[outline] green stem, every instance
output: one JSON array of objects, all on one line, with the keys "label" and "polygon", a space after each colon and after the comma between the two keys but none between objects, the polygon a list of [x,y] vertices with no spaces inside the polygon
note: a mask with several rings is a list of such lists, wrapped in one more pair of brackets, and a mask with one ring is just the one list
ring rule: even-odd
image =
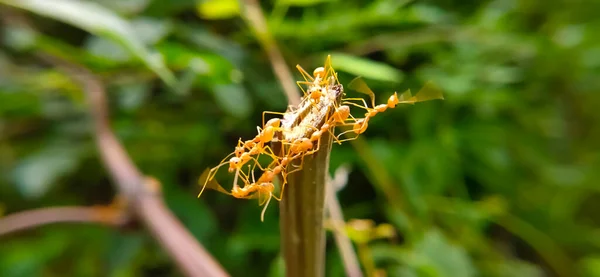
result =
[{"label": "green stem", "polygon": [[376,267],[375,266],[370,249],[366,243],[359,243],[357,244],[358,248],[358,251],[360,259],[365,269],[367,277],[368,276],[375,276]]},{"label": "green stem", "polygon": [[328,177],[329,160],[332,144],[332,137],[327,133],[321,137],[320,150],[314,154],[304,157],[303,169],[288,176],[288,183],[283,194],[283,198],[280,204],[280,224],[282,248],[286,266],[286,277],[303,277],[307,276],[316,277],[324,276],[325,268],[325,231],[323,226],[326,182]]}]

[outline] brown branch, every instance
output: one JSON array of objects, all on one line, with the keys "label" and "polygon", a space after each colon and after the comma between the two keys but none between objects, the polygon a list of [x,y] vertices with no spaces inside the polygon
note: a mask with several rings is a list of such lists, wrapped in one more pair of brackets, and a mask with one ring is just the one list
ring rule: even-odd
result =
[{"label": "brown branch", "polygon": [[349,170],[344,164],[336,170],[334,178],[329,180],[327,183],[326,194],[326,207],[332,227],[334,238],[342,259],[346,273],[346,276],[353,277],[362,277],[363,275],[361,271],[357,256],[350,240],[343,229],[345,220],[344,219],[341,206],[336,196],[336,191],[347,183]]},{"label": "brown branch", "polygon": [[61,207],[43,208],[16,213],[0,218],[0,236],[15,232],[37,227],[43,225],[66,222],[79,223],[96,223],[111,226],[122,226],[127,220],[127,215],[117,208],[108,206],[86,207],[81,207],[73,206],[71,207]]},{"label": "brown branch", "polygon": [[102,157],[103,161],[119,190],[125,197],[128,207],[147,227],[166,251],[171,255],[176,263],[186,276],[229,276],[224,270],[214,259],[194,238],[176,218],[166,206],[161,198],[160,184],[156,179],[146,177],[140,173],[110,128],[108,120],[108,114],[104,88],[101,82],[90,72],[84,68],[49,55],[41,54],[41,58],[57,66],[81,84],[86,93],[91,110],[94,123],[97,145]]},{"label": "brown branch", "polygon": [[288,99],[288,105],[297,106],[301,101],[300,93],[292,75],[286,64],[285,60],[276,42],[269,32],[264,14],[257,0],[244,0],[244,11],[243,15],[251,27],[263,49],[267,54],[272,67],[276,76],[281,84]]}]

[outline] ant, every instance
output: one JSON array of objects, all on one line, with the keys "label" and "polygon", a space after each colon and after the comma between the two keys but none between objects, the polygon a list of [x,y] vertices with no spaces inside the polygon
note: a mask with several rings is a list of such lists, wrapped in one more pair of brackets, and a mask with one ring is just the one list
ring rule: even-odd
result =
[{"label": "ant", "polygon": [[[275,175],[271,173],[266,172],[260,177],[258,181],[254,181],[254,176],[252,173],[253,183],[249,184],[246,181],[244,187],[240,187],[235,180],[234,182],[234,186],[230,192],[226,190],[214,179],[208,179],[210,172],[207,168],[200,178],[200,180],[206,179],[205,184],[202,190],[206,187],[213,189],[225,194],[241,199],[248,199],[259,198],[259,205],[265,205],[261,213],[261,221],[264,221],[264,214],[272,197],[278,199],[273,195],[274,187],[272,181]],[[264,201],[264,197],[267,197]],[[237,180],[237,173],[236,178]]]},{"label": "ant", "polygon": [[[299,65],[296,65],[296,67],[303,77],[305,81],[298,81],[296,82],[303,92],[305,97],[312,100],[314,103],[318,103],[323,95],[327,95],[327,89],[330,85],[335,84],[339,84],[339,80],[337,78],[337,74],[331,65],[331,55],[328,55],[326,59],[325,63],[323,67],[317,67],[313,72],[312,76],[307,72]],[[306,85],[308,87],[307,92],[302,85]]]},{"label": "ant", "polygon": [[[238,145],[235,149],[235,151],[227,156],[216,166],[211,169],[208,176],[207,181],[212,180],[216,174],[218,169],[223,166],[229,164],[228,172],[232,172],[236,171],[236,178],[242,167],[250,161],[254,161],[254,164],[259,166],[263,170],[264,170],[258,161],[257,158],[253,157],[261,154],[266,154],[275,160],[279,158],[274,154],[271,148],[265,144],[270,142],[273,139],[275,131],[280,127],[280,119],[273,119],[266,123],[264,129],[257,128],[259,132],[255,138],[242,143],[241,138],[238,142]],[[251,151],[245,152],[246,147]],[[199,195],[200,196],[204,189],[204,187]],[[246,180],[249,177],[245,176]],[[235,155],[234,158],[230,156]]]},{"label": "ant", "polygon": [[[389,108],[394,108],[399,104],[415,104],[413,103],[437,99],[444,99],[441,91],[434,86],[432,82],[427,82],[419,92],[413,96],[411,94],[410,88],[399,96],[396,91],[395,93],[389,97],[386,104],[375,105],[375,96],[373,92],[364,81],[361,77],[356,77],[348,86],[356,91],[370,96],[373,108],[369,108],[366,102],[363,98],[348,98],[342,99],[342,104],[355,106],[367,110],[364,118],[356,119],[353,120],[352,129],[341,133],[337,136],[338,138],[343,135],[350,132],[354,132],[357,136],[338,141],[342,142],[355,139],[367,129],[369,120],[379,113],[384,112]],[[351,102],[353,100],[358,100],[363,102],[363,105],[358,104]]]}]

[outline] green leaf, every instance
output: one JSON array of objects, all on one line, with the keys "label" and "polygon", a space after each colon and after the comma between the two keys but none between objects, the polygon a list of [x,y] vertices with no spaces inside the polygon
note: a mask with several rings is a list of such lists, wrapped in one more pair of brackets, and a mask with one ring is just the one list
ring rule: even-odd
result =
[{"label": "green leaf", "polygon": [[395,82],[402,82],[404,75],[401,70],[395,68],[389,65],[378,62],[375,62],[369,59],[356,56],[339,53],[332,53],[332,62],[335,69],[340,71],[344,71],[351,74],[375,80]]},{"label": "green leaf", "polygon": [[231,18],[236,17],[240,14],[240,6],[238,0],[204,0],[197,4],[197,10],[198,14],[201,18],[214,20],[217,19],[227,19]]},{"label": "green leaf", "polygon": [[[516,260],[506,260],[504,261],[491,261],[487,262],[482,266],[488,268],[487,272],[490,273],[490,276],[503,277],[510,277],[514,276],[525,277],[541,277],[546,275],[542,269],[538,266],[534,264],[522,261]],[[591,277],[600,275],[581,275]]]},{"label": "green leaf", "polygon": [[144,82],[138,83],[134,83],[126,84],[118,88],[119,92],[118,94],[119,98],[118,98],[120,106],[124,108],[125,110],[132,111],[142,107],[149,96],[150,88],[149,84]]},{"label": "green leaf", "polygon": [[213,92],[216,100],[219,105],[230,114],[240,118],[244,118],[248,116],[252,110],[250,99],[242,86],[234,84],[229,84],[225,85],[215,85]]},{"label": "green leaf", "polygon": [[144,241],[144,237],[138,234],[126,234],[120,235],[115,235],[107,252],[107,257],[106,258],[108,266],[108,271],[111,273],[110,276],[132,276],[132,264],[134,264],[136,256],[140,253],[143,248]]},{"label": "green leaf", "polygon": [[434,274],[432,276],[446,277],[459,276],[467,277],[475,275],[475,270],[470,258],[463,247],[450,243],[442,233],[436,230],[427,231],[421,241],[417,242],[414,248],[414,253],[418,257],[415,261],[414,265],[420,269]]},{"label": "green leaf", "polygon": [[46,193],[58,178],[74,170],[78,164],[79,151],[71,145],[57,145],[55,146],[50,146],[26,158],[19,163],[13,172],[13,178],[21,193],[28,198],[37,198]]},{"label": "green leaf", "polygon": [[599,277],[600,277],[600,256],[595,255],[597,256],[592,256],[583,258],[579,263],[580,271],[584,274],[580,276]]},{"label": "green leaf", "polygon": [[282,256],[278,254],[272,262],[271,265],[269,272],[269,277],[281,277],[285,276],[285,264]]},{"label": "green leaf", "polygon": [[30,11],[34,13],[73,25],[96,35],[113,40],[126,48],[130,53],[138,58],[149,68],[153,71],[168,85],[173,87],[175,83],[175,78],[172,73],[165,65],[162,58],[159,54],[150,51],[139,38],[136,33],[128,22],[113,12],[95,3],[86,1],[62,0],[0,0],[0,2],[9,5]]},{"label": "green leaf", "polygon": [[281,5],[296,6],[306,7],[311,6],[322,3],[333,2],[337,2],[337,0],[279,0],[277,4]]}]

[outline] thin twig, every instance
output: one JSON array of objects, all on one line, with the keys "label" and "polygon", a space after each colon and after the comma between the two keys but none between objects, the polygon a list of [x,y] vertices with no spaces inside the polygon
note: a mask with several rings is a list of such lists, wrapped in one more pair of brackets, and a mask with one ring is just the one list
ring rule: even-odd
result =
[{"label": "thin twig", "polygon": [[353,277],[362,277],[363,275],[361,271],[357,256],[350,240],[345,233],[339,223],[343,224],[345,222],[340,204],[336,196],[336,191],[347,183],[349,171],[348,166],[342,165],[336,170],[334,178],[329,180],[327,183],[326,194],[326,207],[332,227],[334,238],[342,259],[346,273],[346,276]]},{"label": "thin twig", "polygon": [[292,75],[286,64],[285,60],[276,42],[269,31],[264,14],[259,3],[255,0],[244,0],[244,16],[255,34],[264,50],[267,54],[272,67],[276,76],[281,84],[288,99],[288,105],[297,106],[301,100],[300,93]]},{"label": "thin twig", "polygon": [[84,68],[49,55],[41,54],[40,57],[59,67],[81,84],[87,95],[93,118],[98,148],[101,154],[103,161],[119,190],[125,197],[129,206],[146,225],[162,246],[172,257],[186,276],[229,276],[224,270],[214,259],[194,238],[175,217],[163,202],[160,188],[160,184],[157,180],[143,176],[133,163],[124,149],[110,128],[108,121],[108,114],[104,88],[101,82],[90,72]]},{"label": "thin twig", "polygon": [[76,223],[95,223],[112,226],[119,226],[124,224],[127,220],[126,215],[120,210],[114,207],[101,206],[93,207],[83,207],[72,206],[68,207],[59,207],[43,208],[16,213],[0,218],[0,236],[48,224],[69,222]]}]

